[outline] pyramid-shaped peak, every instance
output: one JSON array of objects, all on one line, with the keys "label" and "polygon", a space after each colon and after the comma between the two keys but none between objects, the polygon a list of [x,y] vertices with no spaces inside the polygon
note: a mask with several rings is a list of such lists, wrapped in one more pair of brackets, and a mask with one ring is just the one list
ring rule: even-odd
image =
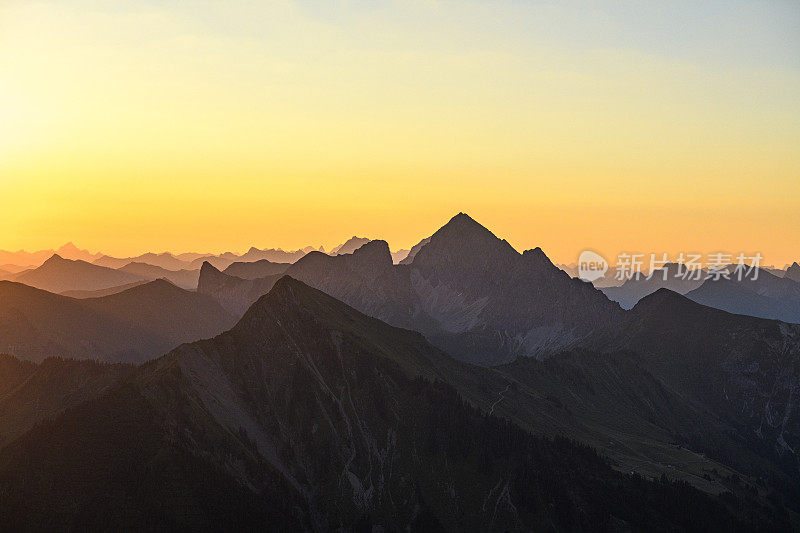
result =
[{"label": "pyramid-shaped peak", "polygon": [[678,293],[669,289],[662,287],[641,299],[634,307],[632,311],[643,311],[656,308],[667,308],[673,311],[683,309],[685,310],[702,307],[701,305]]},{"label": "pyramid-shaped peak", "polygon": [[57,264],[62,263],[69,262],[69,260],[65,259],[60,255],[58,253],[54,253],[53,255],[44,262],[42,266],[52,264]]},{"label": "pyramid-shaped peak", "polygon": [[492,241],[500,241],[492,232],[465,213],[461,212],[452,218],[443,226],[438,231],[432,235],[431,239],[436,240],[443,238],[447,240],[462,239],[480,239]]},{"label": "pyramid-shaped peak", "polygon": [[449,228],[459,230],[474,230],[490,232],[489,230],[465,213],[459,212],[458,214],[451,218],[443,228]]}]

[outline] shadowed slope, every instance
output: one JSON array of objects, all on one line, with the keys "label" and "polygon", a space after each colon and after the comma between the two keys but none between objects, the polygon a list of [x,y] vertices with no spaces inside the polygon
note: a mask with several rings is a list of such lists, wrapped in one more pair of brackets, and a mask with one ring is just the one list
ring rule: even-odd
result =
[{"label": "shadowed slope", "polygon": [[[151,527],[262,527],[332,529],[376,526],[418,529],[532,529],[547,523],[560,531],[616,527],[643,529],[656,522],[666,529],[734,529],[746,527],[733,516],[740,510],[679,484],[649,482],[614,472],[590,450],[564,440],[556,442],[534,438],[513,425],[483,414],[463,402],[449,385],[424,379],[439,353],[416,333],[390,328],[297,281],[285,277],[247,312],[235,328],[217,338],[186,345],[147,365],[106,396],[63,414],[58,420],[23,436],[0,452],[0,489],[11,497],[0,500],[0,508],[13,524],[112,527],[145,521]],[[247,505],[231,504],[231,495]]]},{"label": "shadowed slope", "polygon": [[54,294],[14,282],[0,282],[0,351],[28,359],[39,360],[55,355],[82,359],[93,358],[109,361],[141,362],[161,354],[181,343],[215,335],[230,326],[234,319],[215,302],[201,295],[180,289],[163,280],[158,280],[108,296],[81,300]]},{"label": "shadowed slope", "polygon": [[[95,361],[82,361],[53,358],[46,359],[37,365],[8,356],[0,356],[0,448],[29,429],[42,420],[53,418],[63,411],[100,395],[116,384],[135,367],[129,365],[99,363]],[[12,363],[25,370],[22,374],[12,372],[10,376],[5,372]]]}]

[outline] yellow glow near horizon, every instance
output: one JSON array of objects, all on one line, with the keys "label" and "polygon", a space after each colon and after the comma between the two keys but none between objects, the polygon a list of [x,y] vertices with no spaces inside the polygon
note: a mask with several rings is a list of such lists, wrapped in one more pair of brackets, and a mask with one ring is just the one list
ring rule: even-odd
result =
[{"label": "yellow glow near horizon", "polygon": [[[729,60],[739,51],[708,57],[688,56],[637,35],[604,45],[575,45],[584,26],[571,28],[572,33],[529,40],[527,28],[508,27],[515,19],[568,16],[552,4],[531,15],[514,3],[494,5],[392,2],[379,10],[354,3],[328,8],[302,2],[198,2],[190,7],[151,3],[11,2],[0,7],[0,249],[49,248],[68,242],[119,256],[151,250],[245,251],[249,246],[294,248],[323,244],[327,249],[354,234],[387,239],[393,249],[412,246],[458,211],[465,211],[520,249],[541,246],[555,261],[572,262],[584,247],[611,254],[621,251],[759,251],[777,266],[800,258],[800,37],[785,44],[784,61]],[[605,25],[607,13],[593,13]],[[711,35],[720,44],[729,36]]]}]

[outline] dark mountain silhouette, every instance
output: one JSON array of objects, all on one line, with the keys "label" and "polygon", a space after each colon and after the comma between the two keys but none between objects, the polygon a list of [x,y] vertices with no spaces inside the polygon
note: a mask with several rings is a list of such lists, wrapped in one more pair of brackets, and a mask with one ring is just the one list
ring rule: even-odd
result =
[{"label": "dark mountain silhouette", "polygon": [[652,276],[644,275],[633,276],[621,285],[601,288],[602,292],[610,299],[619,303],[625,309],[630,309],[643,297],[661,288],[665,288],[680,294],[685,294],[701,286],[705,280],[706,272],[694,273],[687,272],[686,267],[676,263],[669,263],[660,268],[654,270]]},{"label": "dark mountain silhouette", "polygon": [[37,364],[22,360],[6,355],[0,355],[0,371],[2,376],[0,390],[0,448],[25,432],[41,421],[52,418],[69,408],[94,398],[105,392],[115,385],[135,367],[128,365],[99,363],[95,361],[84,361],[49,358]]},{"label": "dark mountain silhouette", "polygon": [[792,265],[787,268],[785,272],[784,277],[793,281],[800,283],[800,265],[795,261]]},{"label": "dark mountain silhouette", "polygon": [[328,254],[333,256],[337,255],[352,254],[356,250],[362,246],[370,241],[370,239],[353,236],[345,242],[333,248]]},{"label": "dark mountain silhouette", "polygon": [[784,517],[743,498],[711,498],[681,483],[651,481],[614,471],[590,449],[564,439],[552,440],[533,437],[515,425],[483,413],[462,400],[454,389],[433,377],[442,354],[417,333],[388,326],[290,278],[283,278],[245,314],[233,329],[213,339],[185,345],[139,369],[111,391],[29,431],[0,451],[0,510],[8,528],[135,529],[350,529],[380,527],[421,530],[530,530],[546,524],[556,530],[612,529],[721,530],[787,527]]},{"label": "dark mountain silhouette", "polygon": [[165,279],[177,286],[187,289],[196,289],[199,276],[199,269],[195,270],[170,270],[153,265],[144,263],[130,263],[118,269],[118,270],[142,277],[149,280]]},{"label": "dark mountain silhouette", "polygon": [[282,274],[277,274],[263,278],[252,279],[244,279],[228,275],[222,272],[206,261],[202,266],[198,282],[197,293],[211,298],[218,302],[228,312],[237,318],[242,316],[247,309],[259,298],[269,291]]},{"label": "dark mountain silhouette", "polygon": [[741,280],[736,273],[729,278],[708,279],[698,288],[686,294],[688,298],[698,303],[733,313],[780,320],[793,323],[800,323],[800,284],[789,278],[782,278],[762,269],[754,281],[751,276],[743,276]]},{"label": "dark mountain silhouette", "polygon": [[67,260],[58,255],[54,255],[39,267],[33,270],[21,273],[15,277],[14,281],[52,292],[58,293],[71,290],[99,290],[131,283],[142,280],[141,276],[96,265],[80,260]]},{"label": "dark mountain silhouette", "polygon": [[254,279],[283,274],[291,264],[287,263],[274,263],[265,259],[249,262],[237,262],[233,263],[224,270],[224,273],[233,276],[244,279]]},{"label": "dark mountain silhouette", "polygon": [[65,291],[59,294],[67,297],[79,299],[96,298],[118,293],[131,288],[148,283],[150,280],[143,280],[119,286],[104,289],[88,291],[79,290],[71,291]]},{"label": "dark mountain silhouette", "polygon": [[429,238],[429,243],[421,247],[408,267],[411,284],[423,311],[435,321],[441,334],[423,330],[432,341],[457,357],[481,364],[496,364],[513,360],[519,356],[540,356],[576,346],[595,330],[607,326],[622,315],[621,309],[588,283],[574,279],[551,263],[541,249],[528,250],[521,254],[468,216],[460,213]]},{"label": "dark mountain silhouette", "polygon": [[[589,284],[573,279],[552,264],[540,249],[518,252],[466,215],[460,214],[438,231],[420,248],[411,264],[394,266],[388,246],[384,241],[371,241],[351,254],[333,256],[312,252],[287,269],[287,274],[325,292],[366,313],[398,326],[422,331],[435,344],[460,359],[486,365],[508,362],[519,356],[550,354],[577,345],[595,329],[605,326],[621,315],[621,309]],[[208,270],[208,276],[201,275],[197,291],[213,296],[229,310],[242,312],[271,287],[275,278],[265,278],[261,285],[222,278]]]},{"label": "dark mountain silhouette", "polygon": [[108,296],[80,300],[54,294],[13,282],[0,282],[0,351],[31,360],[40,360],[53,355],[83,359],[90,358],[108,361],[141,362],[162,354],[181,343],[214,335],[229,327],[235,320],[214,301],[204,296],[178,288],[163,280],[157,280]]}]

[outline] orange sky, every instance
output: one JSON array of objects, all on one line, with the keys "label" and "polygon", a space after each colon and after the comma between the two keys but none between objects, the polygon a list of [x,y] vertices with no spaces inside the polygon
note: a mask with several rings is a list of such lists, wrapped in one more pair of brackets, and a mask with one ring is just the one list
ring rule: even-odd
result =
[{"label": "orange sky", "polygon": [[346,3],[333,7],[304,2],[197,2],[189,6],[142,2],[9,2],[0,5],[0,249],[50,249],[71,240],[83,247],[123,256],[150,250],[245,251],[249,246],[294,248],[323,244],[328,249],[354,234],[388,240],[392,249],[409,247],[463,210],[522,250],[540,245],[555,261],[572,262],[585,247],[611,256],[622,251],[762,252],[770,264],[800,260],[800,7],[795,3],[734,2],[669,10],[655,5],[620,11],[602,4],[557,4],[428,2]]}]

